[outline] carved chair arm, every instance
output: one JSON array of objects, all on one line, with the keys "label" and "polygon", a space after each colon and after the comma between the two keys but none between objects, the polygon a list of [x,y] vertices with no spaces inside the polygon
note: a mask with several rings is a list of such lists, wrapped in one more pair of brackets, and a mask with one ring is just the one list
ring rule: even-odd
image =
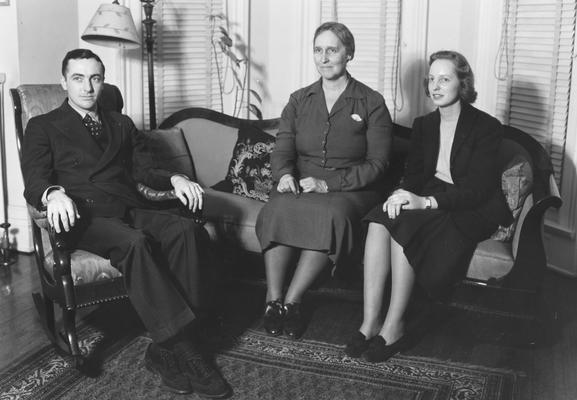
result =
[{"label": "carved chair arm", "polygon": [[140,194],[146,199],[150,201],[157,202],[167,202],[177,200],[177,206],[181,214],[189,218],[193,219],[194,222],[203,226],[206,222],[206,220],[203,216],[202,210],[198,210],[194,212],[190,211],[188,208],[184,207],[177,197],[174,190],[161,191],[149,187],[141,183],[137,183],[137,189]]}]

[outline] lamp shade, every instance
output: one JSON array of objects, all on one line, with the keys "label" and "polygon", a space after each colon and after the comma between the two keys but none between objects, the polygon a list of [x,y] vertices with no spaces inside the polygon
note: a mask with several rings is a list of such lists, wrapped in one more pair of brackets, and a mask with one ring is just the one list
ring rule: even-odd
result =
[{"label": "lamp shade", "polygon": [[96,45],[126,49],[133,49],[140,46],[140,42],[134,22],[130,10],[126,7],[116,3],[112,4],[101,4],[85,30],[81,37],[85,41]]}]

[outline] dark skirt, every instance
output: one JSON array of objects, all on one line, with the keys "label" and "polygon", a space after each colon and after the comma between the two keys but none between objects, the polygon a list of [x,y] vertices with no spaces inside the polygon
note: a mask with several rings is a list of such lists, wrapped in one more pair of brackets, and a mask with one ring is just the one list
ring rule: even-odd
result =
[{"label": "dark skirt", "polygon": [[[363,220],[367,222],[375,222],[385,226],[393,238],[403,248],[404,253],[415,272],[417,281],[432,298],[441,298],[447,295],[453,285],[464,278],[467,272],[470,261],[477,245],[478,241],[471,238],[467,232],[463,232],[463,226],[458,226],[454,221],[457,214],[461,212],[469,213],[468,220],[475,225],[474,229],[478,230],[479,226],[486,226],[488,222],[479,215],[478,221],[470,217],[476,214],[471,211],[423,210],[404,210],[394,219],[390,219],[387,213],[383,211],[382,203],[370,211]],[[423,191],[424,196],[443,190],[443,186],[447,188],[451,185],[436,179],[427,185]],[[496,227],[487,227],[484,231],[490,232],[495,231]]]},{"label": "dark skirt", "polygon": [[313,193],[303,193],[297,196],[291,193],[279,193],[274,190],[268,202],[260,211],[256,225],[256,233],[258,237],[263,251],[267,250],[276,243],[298,248],[326,252],[333,263],[338,267],[354,260],[356,256],[360,255],[362,250],[363,230],[362,218],[381,198],[377,192],[371,191],[339,192],[331,192],[323,194]]}]

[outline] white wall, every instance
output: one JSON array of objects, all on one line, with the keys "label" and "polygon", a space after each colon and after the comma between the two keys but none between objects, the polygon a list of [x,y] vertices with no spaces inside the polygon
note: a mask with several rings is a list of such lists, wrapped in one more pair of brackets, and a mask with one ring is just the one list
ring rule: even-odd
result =
[{"label": "white wall", "polygon": [[[11,99],[9,93],[9,89],[17,86],[20,82],[20,68],[18,56],[18,28],[17,9],[14,1],[8,6],[0,6],[0,38],[4,38],[0,42],[0,72],[6,73],[6,81],[3,92],[4,103],[3,108],[6,149],[6,163],[8,203],[8,221],[11,225],[11,241],[17,240],[19,249],[30,250],[30,231],[27,213],[23,199],[23,187],[18,158]],[[2,212],[0,219],[4,223],[3,203],[4,193],[0,198]]]},{"label": "white wall", "polygon": [[20,66],[20,78],[22,83],[59,83],[61,74],[61,65],[59,61],[66,52],[76,47],[78,43],[78,38],[70,33],[77,31],[78,22],[76,18],[67,18],[67,23],[57,23],[66,15],[74,16],[77,0],[62,0],[52,1],[47,4],[33,0],[19,0],[11,3],[16,4],[18,19],[18,43]]}]

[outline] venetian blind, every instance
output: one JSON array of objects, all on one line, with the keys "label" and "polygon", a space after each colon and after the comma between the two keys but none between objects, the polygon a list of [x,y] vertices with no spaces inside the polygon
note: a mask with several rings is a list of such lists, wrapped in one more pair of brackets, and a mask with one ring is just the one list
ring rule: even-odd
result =
[{"label": "venetian blind", "polygon": [[321,16],[322,22],[331,21],[337,21],[346,25],[351,31],[354,36],[356,49],[354,59],[348,64],[348,69],[352,76],[382,94],[392,115],[403,106],[397,95],[400,91],[398,67],[400,59],[399,40],[401,9],[401,0],[321,0]]},{"label": "venetian blind", "polygon": [[516,127],[530,134],[540,142],[549,153],[552,161],[557,182],[560,186],[563,166],[569,107],[575,31],[575,0],[509,0],[505,2],[502,46],[496,70],[499,80],[497,104],[497,115],[503,123]]},{"label": "venetian blind", "polygon": [[[158,124],[173,113],[186,107],[200,107],[218,109],[220,104],[218,80],[211,39],[213,26],[210,16],[223,13],[223,0],[164,0],[155,4],[153,18],[158,22],[154,25],[155,31],[154,53],[155,59],[154,68],[157,118]],[[143,85],[146,94],[148,86],[146,64],[144,64]],[[149,121],[148,96],[145,95],[145,121]],[[143,59],[147,59],[144,46]]]}]

